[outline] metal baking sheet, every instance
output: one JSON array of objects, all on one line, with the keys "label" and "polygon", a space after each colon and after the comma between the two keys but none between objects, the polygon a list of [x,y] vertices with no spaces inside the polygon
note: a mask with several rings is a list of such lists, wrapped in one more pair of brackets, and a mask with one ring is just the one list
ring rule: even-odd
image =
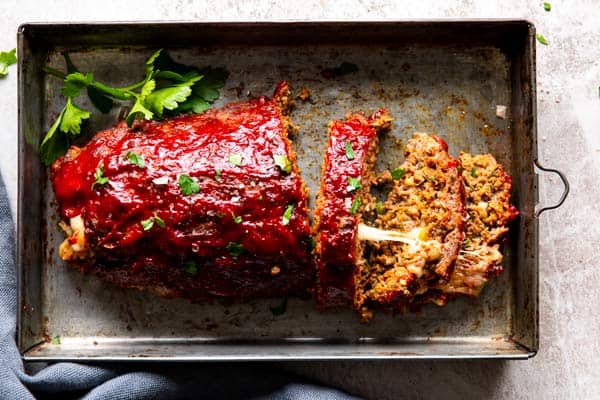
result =
[{"label": "metal baking sheet", "polygon": [[[537,221],[535,210],[537,195],[534,162],[536,158],[534,26],[525,21],[416,21],[402,22],[175,23],[27,24],[19,28],[19,196],[18,239],[19,293],[18,342],[25,360],[259,360],[415,358],[526,358],[534,355],[538,348]],[[223,66],[231,73],[218,104],[271,93],[279,80],[289,80],[295,93],[308,87],[312,101],[297,101],[292,117],[299,129],[295,142],[299,163],[313,196],[318,187],[321,159],[327,139],[327,122],[354,110],[373,111],[386,106],[396,120],[392,131],[382,140],[378,169],[397,165],[402,159],[402,147],[414,131],[435,132],[447,140],[452,154],[457,155],[459,150],[493,153],[514,177],[514,200],[521,212],[505,247],[505,273],[490,282],[478,299],[458,299],[441,308],[432,305],[415,314],[395,315],[379,313],[369,325],[361,324],[352,310],[318,312],[310,300],[288,299],[286,313],[277,317],[269,310],[282,299],[252,301],[241,304],[196,304],[180,299],[163,299],[151,293],[117,288],[75,271],[59,259],[56,250],[64,235],[58,230],[54,196],[36,150],[42,136],[62,107],[61,80],[42,74],[44,64],[64,70],[63,52],[68,52],[80,70],[93,72],[96,78],[113,85],[123,85],[140,79],[145,59],[157,48],[165,47],[176,60],[199,66]],[[89,134],[112,125],[120,111],[117,107],[108,116],[96,112],[86,130]],[[322,71],[339,65],[348,61],[358,66],[358,72],[332,79],[324,78]],[[508,106],[507,119],[496,118],[496,105]],[[48,340],[58,334],[60,345]],[[81,106],[92,109],[82,96]]]}]

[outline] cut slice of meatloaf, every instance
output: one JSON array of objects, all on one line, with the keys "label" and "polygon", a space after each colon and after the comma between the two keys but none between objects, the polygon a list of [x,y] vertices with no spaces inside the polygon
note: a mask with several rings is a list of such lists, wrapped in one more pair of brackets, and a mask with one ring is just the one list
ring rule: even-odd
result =
[{"label": "cut slice of meatloaf", "polygon": [[503,255],[500,250],[501,243],[509,231],[508,224],[518,215],[518,211],[510,202],[512,183],[511,177],[506,173],[504,167],[498,163],[491,154],[472,155],[467,153],[461,153],[459,158],[462,168],[462,178],[465,187],[468,218],[466,224],[466,237],[462,244],[460,252],[456,262],[454,270],[449,282],[436,285],[424,298],[439,305],[444,305],[448,299],[457,295],[478,296],[484,286],[491,277],[496,276],[502,272],[502,265]]},{"label": "cut slice of meatloaf", "polygon": [[349,114],[345,120],[330,122],[329,127],[329,140],[322,166],[321,185],[317,198],[313,231],[316,242],[315,250],[317,269],[317,301],[320,308],[352,305],[355,294],[356,281],[364,264],[362,242],[357,239],[357,228],[362,220],[362,214],[371,210],[375,203],[370,194],[370,186],[373,179],[373,170],[378,150],[378,134],[391,126],[392,119],[386,110],[382,109],[368,117],[361,113]]},{"label": "cut slice of meatloaf", "polygon": [[290,91],[287,82],[278,85],[272,98],[263,97],[229,104],[203,113],[154,122],[137,122],[131,129],[124,123],[98,133],[82,148],[73,147],[52,165],[52,180],[63,228],[69,237],[60,247],[60,256],[81,270],[123,287],[152,289],[164,296],[204,300],[210,298],[242,299],[303,294],[313,286],[314,270],[310,254],[310,231],[307,206],[307,191],[299,173],[294,152],[288,136],[291,125],[288,113]]},{"label": "cut slice of meatloaf", "polygon": [[408,240],[402,242],[385,240],[367,242],[368,261],[364,269],[356,291],[354,306],[361,314],[364,321],[372,317],[371,306],[405,309],[410,300],[427,289],[433,282],[449,280],[464,237],[465,204],[463,187],[458,168],[459,162],[449,155],[445,141],[437,136],[417,132],[407,144],[404,163],[398,168],[384,175],[382,179],[392,181],[392,188],[376,221],[376,228],[402,233]]}]

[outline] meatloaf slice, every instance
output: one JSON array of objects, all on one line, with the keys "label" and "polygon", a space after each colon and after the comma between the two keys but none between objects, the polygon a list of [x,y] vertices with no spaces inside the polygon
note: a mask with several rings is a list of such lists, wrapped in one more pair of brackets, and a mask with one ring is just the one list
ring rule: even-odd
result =
[{"label": "meatloaf slice", "polygon": [[464,236],[464,191],[458,168],[459,162],[449,155],[445,141],[437,136],[417,132],[407,144],[404,163],[398,168],[384,175],[382,179],[392,181],[392,188],[376,221],[376,227],[383,230],[399,232],[412,239],[404,242],[383,240],[367,242],[368,268],[364,269],[356,293],[354,306],[361,314],[364,321],[372,318],[371,305],[404,309],[414,296],[426,291],[431,282],[450,279]]},{"label": "meatloaf slice", "polygon": [[154,290],[165,296],[204,300],[210,298],[244,299],[306,293],[313,284],[314,268],[311,262],[307,194],[288,135],[292,125],[288,116],[290,90],[285,81],[276,88],[273,98],[262,97],[235,103],[197,115],[187,115],[163,121],[137,123],[130,129],[123,122],[111,129],[97,133],[83,148],[73,147],[52,165],[52,179],[63,227],[69,236],[60,249],[60,256],[81,270],[92,273],[119,286]]},{"label": "meatloaf slice", "polygon": [[449,282],[436,285],[432,291],[425,296],[427,300],[443,306],[448,299],[457,295],[478,296],[484,286],[491,277],[499,275],[502,271],[502,265],[503,255],[500,250],[500,244],[509,231],[508,224],[518,215],[518,211],[510,202],[512,183],[511,177],[506,173],[504,167],[490,154],[473,155],[461,152],[459,157],[462,168],[462,179],[464,183],[466,195],[466,205],[468,216],[466,227],[466,236],[457,259],[453,273]]},{"label": "meatloaf slice", "polygon": [[369,193],[378,149],[378,133],[388,129],[391,125],[392,119],[386,110],[382,109],[368,117],[361,113],[349,114],[344,121],[334,121],[329,124],[329,139],[322,167],[321,186],[318,194],[313,227],[313,233],[316,240],[315,250],[317,269],[317,301],[320,308],[352,305],[355,294],[356,282],[365,261],[362,257],[364,245],[357,238],[357,227],[362,222],[362,213],[371,211],[375,201]]}]

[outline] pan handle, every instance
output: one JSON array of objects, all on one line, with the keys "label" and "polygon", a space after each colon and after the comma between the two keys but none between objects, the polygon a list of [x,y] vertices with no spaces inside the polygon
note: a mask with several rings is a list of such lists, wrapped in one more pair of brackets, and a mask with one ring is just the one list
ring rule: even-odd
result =
[{"label": "pan handle", "polygon": [[560,198],[557,203],[551,206],[543,207],[535,212],[535,217],[537,218],[545,211],[555,209],[561,206],[565,201],[570,191],[570,186],[568,181],[565,175],[561,171],[554,169],[543,167],[539,162],[537,158],[534,161],[535,166],[541,170],[547,172],[555,173],[561,180],[564,186],[563,192]]}]

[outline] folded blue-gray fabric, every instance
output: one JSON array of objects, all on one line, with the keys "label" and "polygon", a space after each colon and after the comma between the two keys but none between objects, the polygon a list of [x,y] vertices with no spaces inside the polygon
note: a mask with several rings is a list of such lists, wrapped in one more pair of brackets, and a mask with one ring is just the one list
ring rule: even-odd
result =
[{"label": "folded blue-gray fabric", "polygon": [[0,400],[43,398],[62,399],[76,398],[89,399],[283,399],[339,400],[355,398],[337,390],[303,382],[299,378],[277,371],[272,364],[167,364],[89,364],[59,363],[47,366],[33,375],[27,374],[15,342],[16,310],[17,298],[15,264],[15,235],[4,182],[0,176]]}]

